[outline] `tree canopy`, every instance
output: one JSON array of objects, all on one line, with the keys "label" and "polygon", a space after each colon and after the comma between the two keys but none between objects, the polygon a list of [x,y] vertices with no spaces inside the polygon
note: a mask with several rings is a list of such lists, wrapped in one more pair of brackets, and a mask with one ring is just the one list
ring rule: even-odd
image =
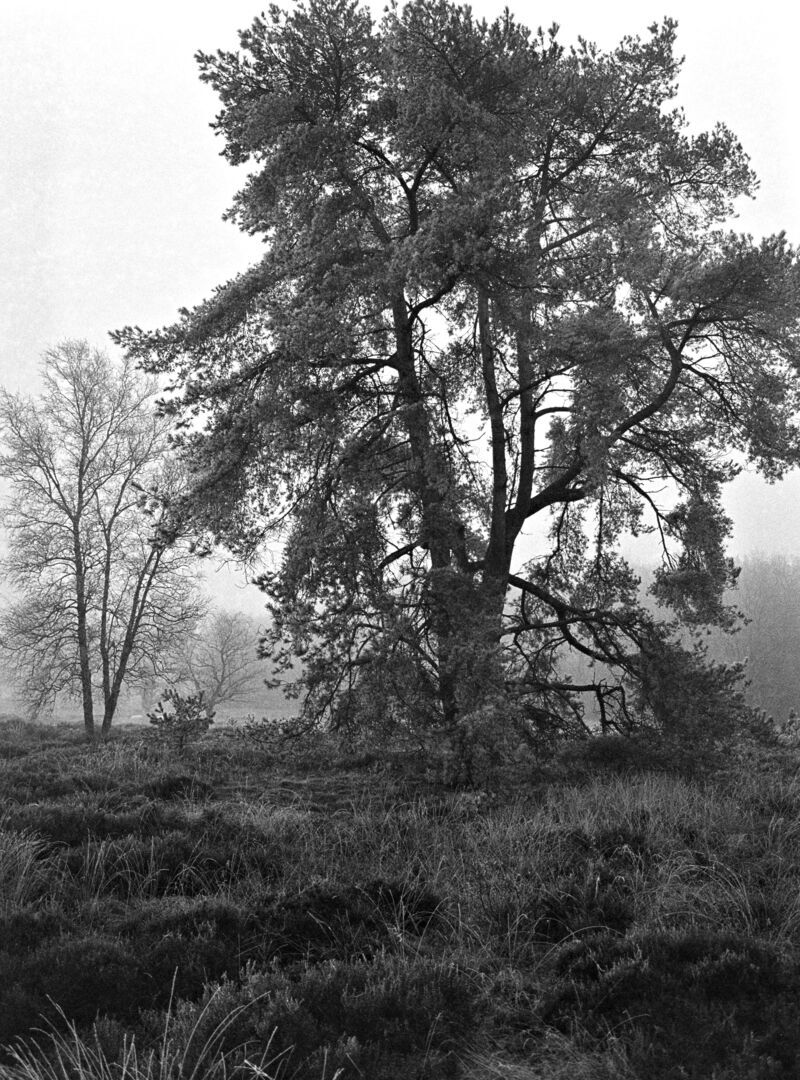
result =
[{"label": "tree canopy", "polygon": [[[128,328],[117,335],[132,357],[172,380],[163,408],[177,420],[194,487],[187,504],[197,529],[246,557],[272,535],[284,539],[281,567],[261,579],[275,620],[270,648],[279,661],[301,652],[307,708],[345,719],[365,701],[398,719],[416,713],[448,726],[511,694],[529,726],[582,727],[589,699],[606,727],[675,719],[663,706],[665,673],[681,665],[690,698],[729,690],[731,679],[677,643],[676,624],[733,623],[722,597],[736,574],[724,546],[731,527],[720,506],[720,488],[747,463],[773,479],[798,462],[798,261],[783,234],[758,242],[726,228],[734,203],[757,188],[746,154],[726,126],[695,135],[673,102],[679,70],[671,19],[605,53],[586,41],[566,49],[554,29],[532,34],[507,12],[490,25],[448,0],[416,0],[388,10],[379,26],[352,0],[307,0],[286,13],[274,7],[240,35],[240,51],[198,55],[201,73],[223,104],[215,124],[229,162],[252,169],[227,216],[265,244],[262,260],[169,327],[152,333]],[[619,553],[620,537],[648,531],[662,540],[665,560],[652,588],[675,617],[661,624],[637,602],[637,579]],[[595,661],[601,674],[578,685],[561,670],[571,652]]]}]

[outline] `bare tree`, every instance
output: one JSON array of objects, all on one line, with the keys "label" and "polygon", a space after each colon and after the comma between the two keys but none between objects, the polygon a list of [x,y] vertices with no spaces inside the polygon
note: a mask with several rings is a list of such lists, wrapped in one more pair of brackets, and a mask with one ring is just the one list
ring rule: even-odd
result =
[{"label": "bare tree", "polygon": [[102,733],[110,729],[123,685],[156,668],[173,643],[195,624],[203,609],[197,592],[193,556],[176,537],[176,524],[168,519],[167,502],[153,499],[146,508],[142,490],[173,492],[180,483],[179,467],[168,456],[168,423],[154,413],[155,382],[138,374],[130,362],[115,363],[83,341],[68,341],[45,353],[42,371],[43,392],[35,399],[0,391],[0,427],[5,451],[0,457],[0,474],[10,482],[11,493],[4,514],[9,546],[4,571],[17,596],[1,615],[0,639],[7,663],[33,714],[47,707],[62,690],[81,697],[86,735],[95,736],[95,696],[102,702]]},{"label": "bare tree", "polygon": [[177,681],[189,686],[194,693],[203,693],[205,705],[211,710],[221,703],[237,700],[251,695],[258,686],[263,675],[257,653],[259,629],[255,620],[243,613],[217,609],[212,612],[185,641],[178,654],[176,666]]}]

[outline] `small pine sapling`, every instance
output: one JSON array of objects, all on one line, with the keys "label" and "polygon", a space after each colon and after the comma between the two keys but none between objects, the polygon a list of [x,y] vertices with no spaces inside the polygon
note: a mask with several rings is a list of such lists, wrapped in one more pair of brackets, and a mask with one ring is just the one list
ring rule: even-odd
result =
[{"label": "small pine sapling", "polygon": [[150,724],[155,728],[158,740],[172,749],[182,751],[191,743],[197,742],[208,729],[214,720],[215,712],[205,705],[203,692],[192,695],[184,695],[174,689],[167,689],[164,693],[163,697],[147,715]]}]

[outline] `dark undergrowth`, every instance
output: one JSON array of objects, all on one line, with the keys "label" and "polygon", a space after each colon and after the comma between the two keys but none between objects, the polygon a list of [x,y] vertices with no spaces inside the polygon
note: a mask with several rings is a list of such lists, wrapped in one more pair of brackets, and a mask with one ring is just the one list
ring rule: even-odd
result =
[{"label": "dark undergrowth", "polygon": [[403,755],[346,754],[328,740],[282,754],[221,731],[177,756],[140,732],[124,731],[102,746],[87,747],[69,730],[6,724],[0,734],[0,1079],[12,1080],[196,1080],[247,1077],[253,1080],[387,1080],[585,1078],[596,1080],[772,1080],[800,1076],[800,786],[793,752],[763,749],[735,756],[707,776],[686,776],[667,759],[610,741],[565,752],[544,767],[517,767],[481,791],[455,792]]}]

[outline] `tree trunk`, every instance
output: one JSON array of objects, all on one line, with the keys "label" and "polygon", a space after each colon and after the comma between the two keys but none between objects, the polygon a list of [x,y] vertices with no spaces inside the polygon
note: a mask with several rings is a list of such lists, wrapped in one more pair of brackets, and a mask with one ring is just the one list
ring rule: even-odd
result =
[{"label": "tree trunk", "polygon": [[120,688],[115,682],[104,702],[104,711],[101,730],[104,738],[108,735],[111,727],[118,703]]},{"label": "tree trunk", "polygon": [[466,557],[463,525],[446,505],[447,485],[446,467],[432,439],[425,397],[415,369],[412,324],[409,318],[404,294],[400,292],[393,299],[393,313],[396,345],[399,396],[407,403],[405,420],[415,475],[414,486],[420,498],[423,534],[422,541],[429,551],[431,566],[428,600],[437,655],[438,691],[443,721],[446,726],[456,725],[459,716],[458,683],[459,664],[457,641],[458,612],[453,610],[453,581],[460,576],[453,565],[454,558],[466,570]]},{"label": "tree trunk", "polygon": [[94,712],[92,690],[92,675],[88,643],[87,608],[85,590],[85,576],[79,531],[76,525],[73,532],[76,590],[77,632],[81,689],[84,725],[87,738],[95,740]]},{"label": "tree trunk", "polygon": [[152,548],[145,565],[140,572],[131,602],[125,634],[120,651],[118,664],[107,690],[104,694],[104,712],[102,726],[102,731],[104,738],[110,730],[134,645],[146,607],[149,594],[160,564],[163,552],[162,548]]}]

